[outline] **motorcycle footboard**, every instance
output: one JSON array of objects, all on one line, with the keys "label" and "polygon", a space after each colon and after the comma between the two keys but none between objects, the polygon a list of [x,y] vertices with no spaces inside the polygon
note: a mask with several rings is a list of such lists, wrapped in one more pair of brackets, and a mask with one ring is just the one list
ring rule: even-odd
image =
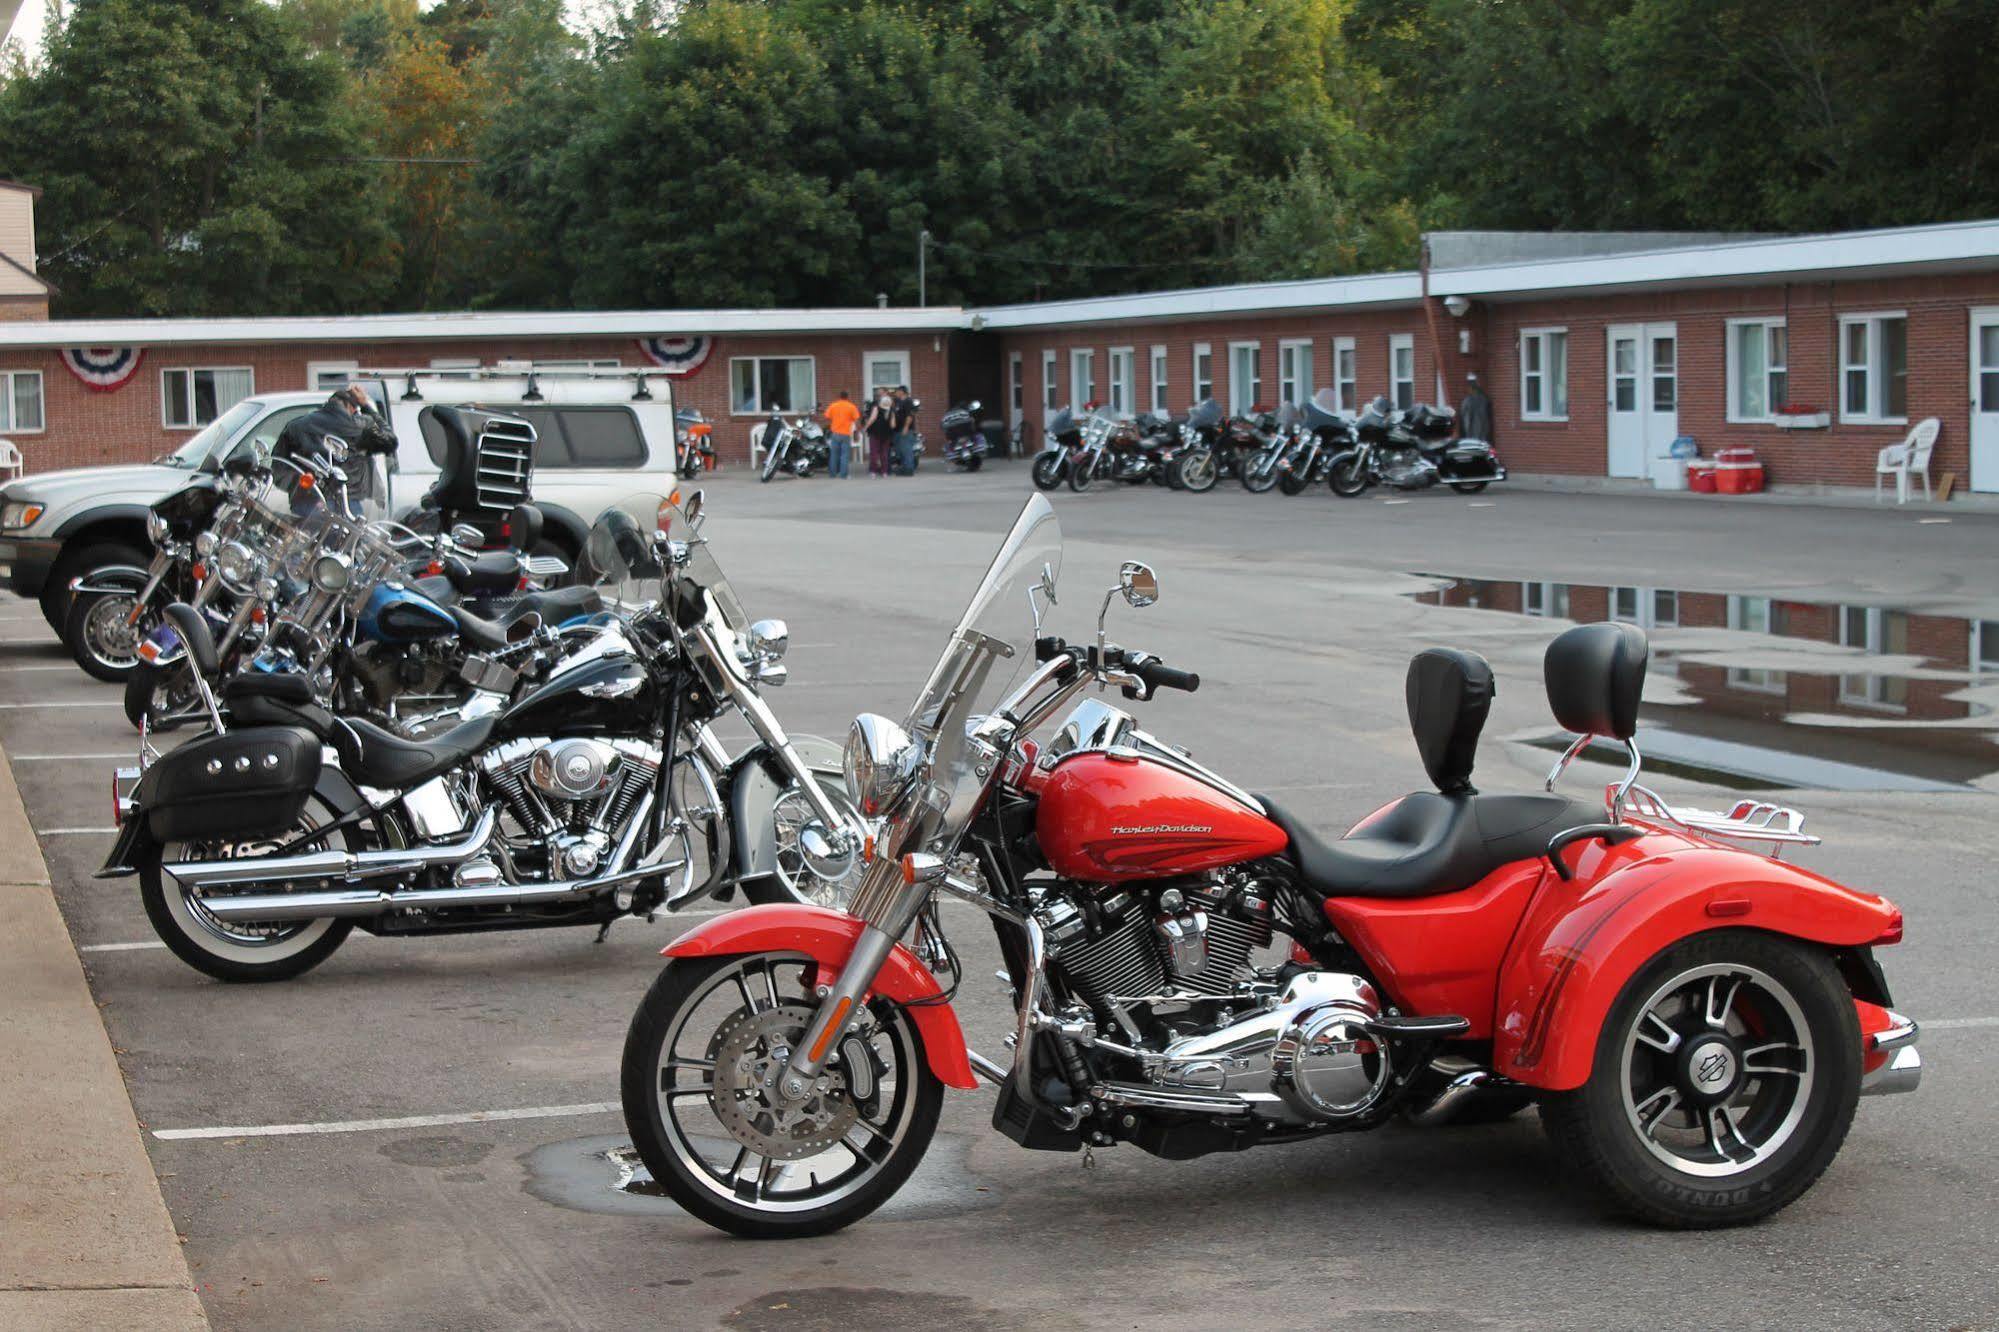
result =
[{"label": "motorcycle footboard", "polygon": [[1022,1096],[1017,1089],[1014,1076],[1010,1076],[1000,1085],[992,1117],[993,1126],[1005,1136],[1027,1149],[1072,1152],[1080,1150],[1085,1143],[1077,1130],[1063,1127],[1054,1113]]}]

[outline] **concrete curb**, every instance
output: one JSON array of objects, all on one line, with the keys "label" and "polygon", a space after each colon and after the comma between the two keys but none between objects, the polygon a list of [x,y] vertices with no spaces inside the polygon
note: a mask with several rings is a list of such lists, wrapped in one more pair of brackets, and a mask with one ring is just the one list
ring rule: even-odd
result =
[{"label": "concrete curb", "polygon": [[0,1328],[207,1329],[207,1325],[114,1055],[60,911],[4,751],[0,749]]},{"label": "concrete curb", "polygon": [[1567,474],[1514,472],[1505,484],[1506,488],[1546,493],[1602,496],[1670,502],[1700,502],[1737,507],[1775,506],[1857,510],[1930,516],[1999,517],[1999,495],[1958,490],[1949,501],[1915,499],[1897,506],[1891,487],[1878,502],[1872,490],[1856,487],[1775,486],[1765,491],[1747,495],[1716,495],[1683,490],[1657,490],[1648,481]]}]

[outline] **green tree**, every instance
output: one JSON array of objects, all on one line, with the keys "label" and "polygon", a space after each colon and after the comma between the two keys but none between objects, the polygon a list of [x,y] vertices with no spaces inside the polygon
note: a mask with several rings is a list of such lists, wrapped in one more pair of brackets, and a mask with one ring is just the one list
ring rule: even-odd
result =
[{"label": "green tree", "polygon": [[377,308],[390,276],[388,237],[368,176],[353,160],[361,146],[342,97],[338,61],[307,52],[279,13],[258,0],[79,0],[50,38],[44,63],[0,90],[0,175],[33,181],[46,189],[40,212],[45,275],[58,286],[61,314],[179,315],[351,311]]}]

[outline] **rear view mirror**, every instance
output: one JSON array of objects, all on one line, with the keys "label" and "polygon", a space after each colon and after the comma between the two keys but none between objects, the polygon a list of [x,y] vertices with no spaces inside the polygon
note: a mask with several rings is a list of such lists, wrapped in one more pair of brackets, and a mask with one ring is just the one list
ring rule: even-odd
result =
[{"label": "rear view mirror", "polygon": [[703,509],[705,498],[705,491],[696,489],[682,507],[682,513],[690,527],[697,530],[703,518]]},{"label": "rear view mirror", "polygon": [[1135,561],[1127,561],[1122,565],[1120,573],[1120,589],[1127,604],[1135,608],[1142,608],[1156,603],[1159,598],[1159,584],[1155,573],[1148,565]]},{"label": "rear view mirror", "polygon": [[485,539],[482,530],[472,524],[460,523],[453,526],[450,532],[451,539],[459,545],[469,548],[476,549],[483,546]]}]

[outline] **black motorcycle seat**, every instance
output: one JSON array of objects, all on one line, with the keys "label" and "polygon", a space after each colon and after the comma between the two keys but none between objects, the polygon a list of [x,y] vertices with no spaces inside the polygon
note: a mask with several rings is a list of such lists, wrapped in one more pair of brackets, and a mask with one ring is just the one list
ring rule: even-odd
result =
[{"label": "black motorcycle seat", "polygon": [[406,739],[358,717],[337,718],[330,738],[347,774],[362,784],[385,789],[399,789],[414,786],[459,764],[485,746],[499,721],[497,714],[463,723],[439,736],[420,741]]},{"label": "black motorcycle seat", "polygon": [[308,677],[295,672],[270,672],[253,671],[228,678],[223,684],[219,695],[235,726],[302,726],[323,740],[331,734],[334,719],[329,710],[319,704]]},{"label": "black motorcycle seat", "polygon": [[479,553],[468,560],[461,557],[444,561],[445,575],[456,590],[469,595],[488,595],[513,591],[519,585],[521,568],[517,554],[512,549]]},{"label": "black motorcycle seat", "polygon": [[1395,802],[1343,838],[1329,842],[1270,800],[1262,798],[1270,818],[1287,834],[1290,859],[1307,889],[1322,897],[1419,897],[1454,892],[1472,885],[1506,864],[1543,855],[1551,838],[1569,828],[1602,821],[1602,814],[1560,795],[1492,795],[1415,792]]},{"label": "black motorcycle seat", "polygon": [[554,625],[577,616],[594,614],[603,609],[603,602],[597,590],[584,584],[567,587],[530,592],[523,595],[511,605],[510,614],[516,616],[531,610],[539,613],[544,623]]}]

